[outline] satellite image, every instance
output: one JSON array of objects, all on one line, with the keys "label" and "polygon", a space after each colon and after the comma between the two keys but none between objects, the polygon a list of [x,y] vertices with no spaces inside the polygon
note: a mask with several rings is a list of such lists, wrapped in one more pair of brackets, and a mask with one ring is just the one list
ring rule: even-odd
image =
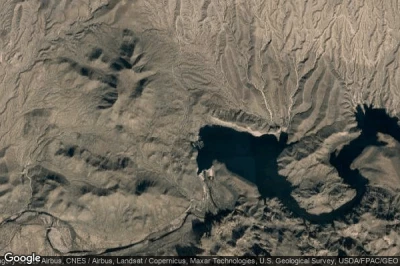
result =
[{"label": "satellite image", "polygon": [[323,256],[400,256],[400,3],[395,0],[64,0],[2,0],[0,4],[0,253],[29,254],[34,252],[43,256]]}]

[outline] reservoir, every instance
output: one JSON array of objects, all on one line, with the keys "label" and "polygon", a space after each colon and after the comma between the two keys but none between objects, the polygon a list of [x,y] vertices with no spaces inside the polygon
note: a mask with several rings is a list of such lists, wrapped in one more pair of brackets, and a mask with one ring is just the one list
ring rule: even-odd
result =
[{"label": "reservoir", "polygon": [[224,164],[228,170],[256,185],[263,199],[277,198],[295,215],[315,223],[329,223],[334,220],[342,218],[360,203],[366,191],[368,180],[362,176],[358,169],[351,170],[350,166],[355,159],[361,154],[366,147],[387,145],[378,141],[377,133],[380,132],[391,136],[400,142],[400,129],[397,118],[390,117],[384,109],[379,109],[364,105],[358,106],[355,115],[357,127],[361,134],[346,145],[338,152],[332,152],[329,162],[335,169],[344,182],[356,191],[356,196],[351,200],[332,212],[319,214],[311,214],[299,206],[298,202],[290,195],[293,189],[291,183],[287,181],[285,176],[279,175],[277,159],[283,150],[297,143],[287,144],[288,134],[282,132],[278,140],[274,135],[264,135],[256,137],[246,132],[240,132],[230,128],[221,126],[206,126],[200,129],[199,134],[200,139],[203,143],[202,147],[198,149],[197,161],[199,172],[211,167],[214,160]]}]

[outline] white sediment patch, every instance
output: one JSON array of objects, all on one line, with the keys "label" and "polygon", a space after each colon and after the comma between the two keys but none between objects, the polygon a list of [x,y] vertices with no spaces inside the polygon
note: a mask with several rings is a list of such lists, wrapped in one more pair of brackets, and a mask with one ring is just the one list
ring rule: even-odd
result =
[{"label": "white sediment patch", "polygon": [[273,131],[272,130],[268,131],[266,130],[262,132],[263,131],[254,130],[247,126],[241,126],[236,124],[232,122],[223,121],[223,120],[213,117],[211,118],[211,122],[217,125],[228,127],[236,130],[240,132],[246,132],[256,137],[259,137],[266,134],[273,135],[275,135],[278,140],[280,135],[282,131],[281,129],[280,129]]}]

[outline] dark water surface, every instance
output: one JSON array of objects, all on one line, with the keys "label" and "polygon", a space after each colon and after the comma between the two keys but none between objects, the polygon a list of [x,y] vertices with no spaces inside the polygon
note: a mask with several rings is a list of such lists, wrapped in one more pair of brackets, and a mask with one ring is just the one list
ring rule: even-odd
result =
[{"label": "dark water surface", "polygon": [[257,137],[245,132],[240,132],[230,128],[219,126],[206,126],[200,129],[199,136],[205,146],[198,150],[197,160],[199,173],[203,170],[210,168],[214,159],[224,164],[228,170],[257,185],[259,191],[263,199],[276,197],[292,212],[297,216],[316,223],[328,223],[341,218],[349,212],[360,203],[367,187],[368,181],[357,169],[350,169],[350,165],[362,152],[367,146],[381,146],[386,144],[378,141],[377,136],[378,132],[390,135],[400,142],[400,128],[397,123],[398,119],[389,117],[384,109],[376,109],[365,105],[364,109],[359,105],[355,114],[358,129],[361,131],[361,135],[343,147],[338,154],[333,152],[330,157],[330,163],[336,170],[345,183],[356,190],[357,194],[353,199],[332,212],[317,215],[308,213],[305,209],[301,208],[297,202],[290,194],[294,189],[284,176],[279,175],[277,159],[283,150],[293,144],[287,145],[288,134],[282,133],[279,140],[274,135],[265,135]]}]

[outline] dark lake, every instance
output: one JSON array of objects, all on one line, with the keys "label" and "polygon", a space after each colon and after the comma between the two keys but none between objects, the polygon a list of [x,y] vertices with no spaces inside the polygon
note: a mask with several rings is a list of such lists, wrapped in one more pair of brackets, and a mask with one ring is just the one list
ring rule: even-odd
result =
[{"label": "dark lake", "polygon": [[379,132],[390,135],[400,142],[400,129],[397,118],[391,118],[384,109],[378,109],[366,105],[357,107],[355,116],[361,135],[344,146],[339,152],[335,152],[330,155],[330,163],[336,170],[345,183],[356,190],[357,194],[353,199],[332,212],[317,215],[308,213],[305,209],[301,208],[297,202],[291,195],[293,188],[284,176],[279,175],[277,159],[284,149],[297,143],[287,144],[288,134],[281,133],[279,140],[273,135],[264,135],[257,137],[245,132],[240,132],[230,128],[219,126],[206,126],[200,129],[199,136],[204,146],[198,149],[197,163],[200,172],[211,167],[213,161],[216,160],[224,164],[228,170],[255,184],[263,199],[272,198],[277,198],[295,215],[315,223],[328,223],[336,219],[342,218],[356,206],[360,203],[367,187],[368,181],[357,169],[350,169],[350,165],[362,152],[367,146],[381,146],[386,144],[378,141],[377,134]]}]

